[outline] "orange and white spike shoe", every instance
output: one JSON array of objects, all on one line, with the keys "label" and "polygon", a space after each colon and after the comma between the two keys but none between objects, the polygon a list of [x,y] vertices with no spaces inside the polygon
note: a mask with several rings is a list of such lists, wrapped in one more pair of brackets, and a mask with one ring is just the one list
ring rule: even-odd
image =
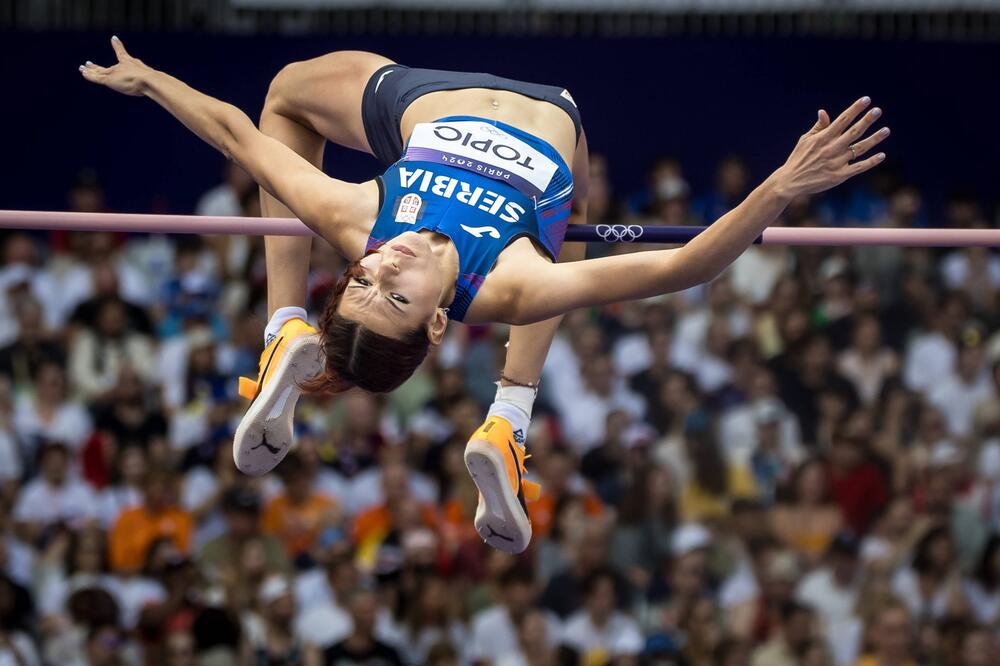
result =
[{"label": "orange and white spike shoe", "polygon": [[250,475],[262,475],[278,465],[291,448],[294,437],[294,410],[301,392],[302,383],[317,376],[324,369],[325,361],[316,329],[300,318],[287,321],[261,354],[257,381],[242,376],[239,381],[239,394],[251,402],[236,431],[233,446],[234,461],[239,470]]},{"label": "orange and white spike shoe", "polygon": [[527,457],[523,448],[516,443],[510,422],[501,417],[491,416],[471,437],[465,450],[464,461],[480,493],[474,524],[479,535],[491,546],[504,552],[515,554],[523,552],[530,542],[532,532],[525,501],[537,501],[541,489],[538,484],[523,478],[526,472],[524,462]]}]

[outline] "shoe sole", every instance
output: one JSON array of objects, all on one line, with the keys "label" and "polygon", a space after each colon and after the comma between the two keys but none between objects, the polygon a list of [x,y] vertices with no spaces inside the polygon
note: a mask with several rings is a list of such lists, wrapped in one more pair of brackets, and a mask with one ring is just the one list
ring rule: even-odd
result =
[{"label": "shoe sole", "polygon": [[294,410],[301,392],[300,384],[316,376],[323,371],[325,363],[317,334],[306,334],[292,341],[276,367],[272,368],[270,378],[245,413],[235,433],[233,445],[233,457],[237,468],[245,474],[257,476],[267,473],[280,463],[291,448],[294,438]]},{"label": "shoe sole", "polygon": [[515,554],[523,552],[530,542],[532,531],[519,499],[507,478],[505,456],[486,440],[472,440],[467,445],[464,456],[465,463],[480,493],[474,524],[479,535],[490,546],[506,553]]}]

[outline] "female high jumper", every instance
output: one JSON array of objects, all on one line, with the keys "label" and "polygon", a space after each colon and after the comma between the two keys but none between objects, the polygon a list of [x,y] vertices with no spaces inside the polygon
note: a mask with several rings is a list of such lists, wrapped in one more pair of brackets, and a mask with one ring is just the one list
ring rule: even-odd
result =
[{"label": "female high jumper", "polygon": [[[240,393],[253,400],[236,433],[233,456],[242,472],[261,475],[276,466],[291,446],[294,406],[302,390],[334,392],[354,387],[379,393],[394,390],[416,370],[430,346],[441,342],[449,319],[471,323],[502,322],[512,324],[509,350],[494,404],[467,446],[464,459],[481,493],[474,526],[490,545],[513,554],[525,550],[532,535],[524,504],[539,489],[524,479],[524,438],[543,362],[561,316],[570,310],[675,292],[711,280],[740,255],[795,197],[824,191],[883,162],[884,153],[857,160],[889,135],[888,128],[863,136],[882,113],[864,96],[833,120],[821,109],[814,126],[801,136],[787,160],[736,207],[683,247],[582,261],[582,247],[560,253],[567,223],[585,219],[587,149],[577,109],[567,90],[480,74],[411,69],[369,52],[338,52],[285,67],[271,83],[259,128],[238,108],[203,94],[130,56],[119,39],[111,38],[118,63],[107,68],[88,62],[79,69],[86,79],[128,95],[150,97],[207,142],[244,167],[262,188],[264,215],[297,217],[350,262],[319,320],[318,332],[306,323],[305,302],[309,239],[278,237],[266,238],[269,323],[257,381],[241,379]],[[356,185],[329,177],[320,170],[325,139],[373,154],[388,166],[380,178]]]}]

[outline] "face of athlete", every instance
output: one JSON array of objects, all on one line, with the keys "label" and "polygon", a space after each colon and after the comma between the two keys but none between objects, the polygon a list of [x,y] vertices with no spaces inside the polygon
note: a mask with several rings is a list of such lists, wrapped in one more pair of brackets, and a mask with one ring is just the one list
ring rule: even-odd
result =
[{"label": "face of athlete", "polygon": [[439,343],[447,323],[447,317],[439,306],[444,287],[441,271],[430,245],[424,237],[416,233],[408,232],[392,239],[361,260],[362,275],[350,280],[340,303],[339,312],[342,316],[360,322],[378,334],[399,338],[409,332],[426,326],[431,343]]}]

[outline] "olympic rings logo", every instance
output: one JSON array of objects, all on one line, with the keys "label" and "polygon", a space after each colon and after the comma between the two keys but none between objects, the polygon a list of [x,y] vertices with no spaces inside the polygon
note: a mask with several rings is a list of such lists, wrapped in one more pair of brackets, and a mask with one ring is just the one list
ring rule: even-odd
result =
[{"label": "olympic rings logo", "polygon": [[596,233],[606,242],[635,242],[643,235],[644,231],[643,227],[639,225],[629,225],[617,224],[613,225],[603,224],[596,225]]}]

